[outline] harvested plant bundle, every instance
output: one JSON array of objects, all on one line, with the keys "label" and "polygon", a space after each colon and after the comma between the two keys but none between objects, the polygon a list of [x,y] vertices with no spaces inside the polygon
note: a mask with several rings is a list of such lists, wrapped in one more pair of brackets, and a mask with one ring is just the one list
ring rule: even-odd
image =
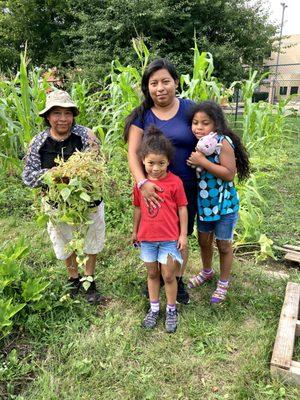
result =
[{"label": "harvested plant bundle", "polygon": [[89,217],[97,203],[95,203],[103,198],[106,176],[105,159],[95,150],[90,150],[86,151],[77,151],[71,155],[67,161],[60,158],[55,159],[57,166],[46,172],[42,178],[43,184],[47,186],[47,190],[43,197],[44,199],[44,214],[56,225],[60,223],[66,223],[75,227],[73,239],[68,246],[68,250],[76,251],[79,263],[82,264],[85,260],[83,251],[84,243],[84,239],[88,226],[91,222]]}]

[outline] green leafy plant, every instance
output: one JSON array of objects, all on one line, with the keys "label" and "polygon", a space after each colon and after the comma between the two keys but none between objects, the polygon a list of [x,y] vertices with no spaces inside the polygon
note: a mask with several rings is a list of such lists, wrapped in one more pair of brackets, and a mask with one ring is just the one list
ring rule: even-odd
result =
[{"label": "green leafy plant", "polygon": [[0,332],[3,338],[3,336],[5,336],[10,333],[13,323],[12,319],[16,313],[17,313],[22,309],[25,307],[26,303],[16,304],[12,304],[12,298],[6,300],[2,298],[0,298]]},{"label": "green leafy plant", "polygon": [[101,200],[105,195],[105,159],[99,154],[98,150],[90,150],[81,152],[77,151],[66,161],[62,159],[56,159],[57,166],[44,174],[42,180],[49,190],[44,194],[43,213],[38,219],[38,222],[47,221],[48,217],[56,225],[60,223],[66,223],[76,227],[73,239],[68,245],[68,249],[77,253],[77,258],[79,265],[83,265],[86,260],[86,256],[83,251],[84,245],[84,238],[90,222],[90,212],[95,206],[95,202]]},{"label": "green leafy plant", "polygon": [[5,289],[11,291],[10,287],[13,289],[14,285],[18,284],[21,279],[22,275],[22,265],[21,261],[24,256],[28,253],[28,246],[26,246],[24,238],[21,238],[18,243],[14,246],[9,246],[4,249],[0,254],[0,294],[4,294],[3,293]]},{"label": "green leafy plant", "polygon": [[26,309],[26,313],[22,317],[26,319],[28,314],[34,311],[36,307],[33,304],[40,301],[46,289],[51,283],[45,282],[43,278],[33,276],[24,265],[24,260],[28,253],[29,249],[25,242],[25,238],[20,238],[18,242],[4,247],[0,253],[0,338],[9,334],[15,322],[15,318],[21,314],[21,310]]},{"label": "green leafy plant", "polygon": [[42,298],[44,290],[51,284],[48,282],[44,282],[43,283],[42,278],[37,278],[33,279],[28,279],[24,282],[22,282],[22,297],[26,303],[30,302],[30,301],[34,302],[38,301]]}]

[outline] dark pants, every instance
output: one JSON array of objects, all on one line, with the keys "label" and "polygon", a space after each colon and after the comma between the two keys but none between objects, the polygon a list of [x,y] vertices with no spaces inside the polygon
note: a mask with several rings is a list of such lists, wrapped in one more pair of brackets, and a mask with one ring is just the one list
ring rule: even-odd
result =
[{"label": "dark pants", "polygon": [[197,182],[196,180],[194,181],[183,181],[184,188],[188,203],[187,207],[188,213],[188,235],[191,235],[193,232],[195,217],[197,213]]}]

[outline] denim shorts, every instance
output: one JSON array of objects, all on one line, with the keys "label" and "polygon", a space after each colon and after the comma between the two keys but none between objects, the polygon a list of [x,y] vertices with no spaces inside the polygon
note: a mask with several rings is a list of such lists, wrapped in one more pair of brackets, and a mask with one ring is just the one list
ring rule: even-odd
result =
[{"label": "denim shorts", "polygon": [[198,221],[198,231],[204,233],[208,233],[213,232],[217,240],[233,240],[233,234],[238,218],[238,212],[234,212],[226,215],[221,215],[220,219],[216,221]]},{"label": "denim shorts", "polygon": [[177,241],[165,241],[149,242],[143,241],[140,243],[141,247],[141,251],[140,256],[143,261],[148,263],[157,261],[162,264],[167,264],[167,260],[169,255],[176,261],[181,265],[183,261],[181,254],[177,247]]}]

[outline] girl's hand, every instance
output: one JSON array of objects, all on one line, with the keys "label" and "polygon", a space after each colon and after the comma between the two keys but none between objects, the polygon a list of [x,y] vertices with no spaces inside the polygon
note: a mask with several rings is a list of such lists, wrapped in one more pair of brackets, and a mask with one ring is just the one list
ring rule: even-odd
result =
[{"label": "girl's hand", "polygon": [[131,240],[133,244],[137,242],[137,233],[135,232],[133,232],[131,236]]},{"label": "girl's hand", "polygon": [[201,166],[202,168],[207,160],[206,156],[201,152],[192,152],[190,156],[187,161],[188,166],[189,165],[192,164],[196,166]]},{"label": "girl's hand", "polygon": [[137,233],[133,233],[131,237],[132,243],[135,248],[139,248],[140,247],[140,243],[137,239]]},{"label": "girl's hand", "polygon": [[155,192],[161,192],[164,190],[163,189],[152,182],[147,181],[149,182],[144,183],[141,188],[140,190],[143,198],[145,202],[148,207],[152,207],[154,208],[161,207],[160,202],[161,202],[165,201]]},{"label": "girl's hand", "polygon": [[186,250],[187,246],[187,236],[185,235],[180,235],[178,240],[177,247],[180,251]]}]

